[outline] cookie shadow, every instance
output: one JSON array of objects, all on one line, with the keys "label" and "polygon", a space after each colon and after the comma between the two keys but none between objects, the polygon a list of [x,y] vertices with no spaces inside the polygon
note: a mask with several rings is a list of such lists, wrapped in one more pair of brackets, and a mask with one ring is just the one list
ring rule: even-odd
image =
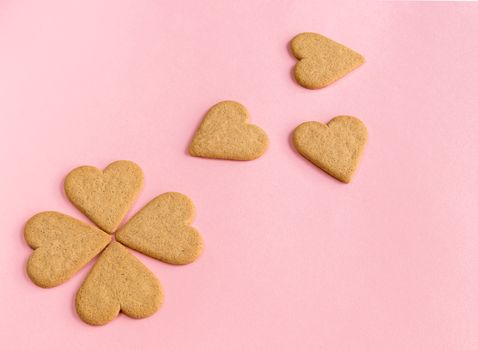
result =
[{"label": "cookie shadow", "polygon": [[296,85],[300,86],[297,81],[295,77],[295,68],[298,61],[298,59],[296,58],[292,52],[291,43],[291,41],[289,41],[286,46],[286,50],[289,56],[290,57],[295,61],[289,70],[289,74],[290,78]]},{"label": "cookie shadow", "polygon": [[66,176],[64,176],[59,183],[59,192],[61,193],[62,199],[69,203],[70,203],[70,201],[68,197],[66,196],[64,184],[66,179]]},{"label": "cookie shadow", "polygon": [[22,245],[24,246],[29,250],[30,250],[27,254],[27,256],[23,258],[23,262],[21,265],[22,275],[26,281],[33,283],[28,275],[27,270],[27,266],[29,258],[33,252],[33,250],[27,242],[25,238],[25,228],[26,222],[32,217],[30,216],[29,218],[23,221],[24,222],[19,231],[18,238],[21,242]]},{"label": "cookie shadow", "polygon": [[184,153],[186,156],[193,157],[189,152],[189,148],[193,140],[195,134],[202,122],[207,114],[207,110],[205,113],[203,113],[201,117],[197,123],[196,123],[192,133],[191,133],[189,138],[188,139],[189,141],[184,149]]},{"label": "cookie shadow", "polygon": [[[24,277],[25,281],[29,281],[29,282],[33,283],[28,275],[27,270],[27,266],[29,258],[29,256],[24,259],[23,258],[22,269],[22,276]],[[33,250],[32,251],[33,253]]]}]

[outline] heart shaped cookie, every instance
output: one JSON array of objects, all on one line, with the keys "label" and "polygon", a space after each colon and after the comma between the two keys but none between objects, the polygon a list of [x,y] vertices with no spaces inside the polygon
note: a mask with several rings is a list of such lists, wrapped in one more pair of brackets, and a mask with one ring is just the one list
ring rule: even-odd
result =
[{"label": "heart shaped cookie", "polygon": [[75,206],[91,220],[106,232],[111,233],[115,231],[138,196],[142,187],[143,181],[143,173],[140,167],[131,161],[122,160],[111,163],[104,171],[90,166],[84,166],[74,169],[67,175],[64,185],[66,195]]},{"label": "heart shaped cookie", "polygon": [[150,316],[156,312],[162,303],[163,297],[161,287],[158,280],[143,264],[118,242],[112,242],[103,252],[87,276],[76,295],[76,310],[81,319],[90,325],[103,325],[114,319],[120,311],[132,318],[144,318]]},{"label": "heart shaped cookie", "polygon": [[261,156],[267,148],[268,144],[268,137],[262,129],[257,126],[247,123],[249,115],[245,107],[239,103],[232,101],[224,101],[218,103],[211,108],[207,113],[195,134],[189,148],[189,152],[192,156],[210,158],[236,160],[252,160]]},{"label": "heart shaped cookie", "polygon": [[331,120],[325,125],[319,122],[306,122],[300,125],[294,130],[293,137],[293,143],[300,154],[317,166],[332,176],[345,183],[349,183],[357,167],[366,144],[368,136],[367,127],[358,119],[351,116],[337,116]]},{"label": "heart shaped cookie", "polygon": [[29,246],[35,250],[27,261],[27,272],[32,281],[38,286],[46,288],[57,286],[69,279],[107,246],[111,239],[109,235],[102,231],[64,214],[53,212],[43,212],[32,217],[25,225],[24,234],[25,239]]},{"label": "heart shaped cookie", "polygon": [[298,83],[305,88],[314,89],[322,88],[336,81],[364,63],[365,61],[364,57],[358,53],[324,36],[314,33],[301,33],[293,38],[291,42],[291,50],[294,56],[300,60],[295,67],[295,77]]},{"label": "heart shaped cookie", "polygon": [[116,237],[118,241],[131,248],[152,257],[167,263],[174,264],[186,264],[192,262],[200,255],[203,245],[203,240],[197,230],[190,226],[195,213],[194,205],[188,197],[180,193],[170,192],[158,196],[152,200],[134,216],[117,232]]}]

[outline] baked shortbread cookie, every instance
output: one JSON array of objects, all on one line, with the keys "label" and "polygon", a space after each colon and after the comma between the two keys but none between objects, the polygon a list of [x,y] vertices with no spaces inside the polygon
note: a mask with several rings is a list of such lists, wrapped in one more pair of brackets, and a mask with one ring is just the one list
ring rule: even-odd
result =
[{"label": "baked shortbread cookie", "polygon": [[249,115],[247,110],[244,106],[237,102],[231,101],[222,101],[210,108],[196,132],[189,147],[189,152],[192,156],[208,158],[235,160],[252,160],[258,158],[264,153],[268,146],[268,138],[265,132],[256,125],[248,124]]},{"label": "baked shortbread cookie", "polygon": [[159,195],[152,200],[126,223],[116,234],[116,240],[133,249],[164,262],[177,265],[190,263],[198,258],[202,251],[203,245],[203,241],[201,236],[197,230],[190,225],[196,212],[192,201],[186,196],[180,193],[174,192],[170,192]]},{"label": "baked shortbread cookie", "polygon": [[301,155],[332,176],[345,183],[350,182],[357,168],[368,138],[368,134],[366,126],[357,118],[350,116],[337,116],[325,124],[318,122],[306,122],[299,125],[293,132],[293,142],[295,147]]},{"label": "baked shortbread cookie", "polygon": [[34,251],[29,258],[27,264],[27,274],[36,285],[46,288],[57,286],[68,280],[106,247],[111,240],[110,235],[96,228],[64,214],[56,212],[43,212],[37,214],[27,221],[24,230],[24,236],[27,243]]},{"label": "baked shortbread cookie", "polygon": [[298,83],[302,86],[309,89],[317,89],[325,87],[333,83],[364,63],[365,59],[362,55],[324,36],[314,33],[301,33],[294,37],[290,44],[291,50],[293,54],[299,61],[296,65],[294,71],[295,77]]},{"label": "baked shortbread cookie", "polygon": [[131,161],[121,160],[112,163],[103,170],[90,166],[82,166],[73,170],[67,175],[64,185],[66,195],[70,200],[78,209],[103,230],[109,233],[113,233],[118,227],[130,208],[137,198],[142,188],[143,180],[143,173],[140,167]]},{"label": "baked shortbread cookie", "polygon": [[163,298],[162,290],[158,280],[143,264],[118,242],[112,242],[99,257],[78,291],[76,297],[76,309],[78,314],[83,321],[92,325],[103,325],[116,318],[120,311],[131,318],[144,318],[150,316],[156,312],[162,304]]}]

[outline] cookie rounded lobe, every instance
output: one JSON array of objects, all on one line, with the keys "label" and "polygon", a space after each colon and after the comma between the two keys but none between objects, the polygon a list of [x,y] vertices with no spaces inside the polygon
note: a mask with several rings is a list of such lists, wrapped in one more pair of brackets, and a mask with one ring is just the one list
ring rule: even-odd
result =
[{"label": "cookie rounded lobe", "polygon": [[302,59],[309,55],[313,55],[314,50],[310,50],[313,49],[313,41],[317,42],[322,36],[318,34],[310,32],[305,32],[296,35],[291,41],[290,44],[291,51],[297,59]]},{"label": "cookie rounded lobe", "polygon": [[[316,60],[306,58],[302,58],[295,66],[294,71],[295,77],[299,85],[308,89],[318,89],[323,88],[331,84],[336,80],[331,71],[326,70],[324,66],[318,65]],[[320,76],[320,79],[317,78]]]}]

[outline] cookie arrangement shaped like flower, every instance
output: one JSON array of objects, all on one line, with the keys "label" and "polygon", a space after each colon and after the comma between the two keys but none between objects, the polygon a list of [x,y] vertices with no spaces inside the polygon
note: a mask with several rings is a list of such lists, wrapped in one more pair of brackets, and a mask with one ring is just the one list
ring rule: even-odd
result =
[{"label": "cookie arrangement shaped like flower", "polygon": [[[194,262],[202,252],[203,240],[198,231],[191,226],[195,211],[192,201],[185,195],[174,192],[164,193],[153,199],[121,228],[116,230],[141,190],[143,182],[143,172],[135,163],[128,161],[116,161],[102,171],[93,167],[80,167],[70,172],[65,181],[65,191],[69,199],[100,228],[89,225],[69,216],[56,212],[43,212],[35,215],[26,223],[24,232],[25,240],[34,251],[27,261],[27,274],[36,285],[47,288],[57,286],[65,282],[96,256],[100,254],[95,264],[82,284],[76,296],[76,310],[82,321],[92,325],[102,325],[111,321],[121,312],[132,318],[143,318],[154,314],[162,305],[163,293],[159,282],[152,272],[128,251],[127,247],[167,263],[179,265]],[[105,231],[116,234],[116,243]]]}]

